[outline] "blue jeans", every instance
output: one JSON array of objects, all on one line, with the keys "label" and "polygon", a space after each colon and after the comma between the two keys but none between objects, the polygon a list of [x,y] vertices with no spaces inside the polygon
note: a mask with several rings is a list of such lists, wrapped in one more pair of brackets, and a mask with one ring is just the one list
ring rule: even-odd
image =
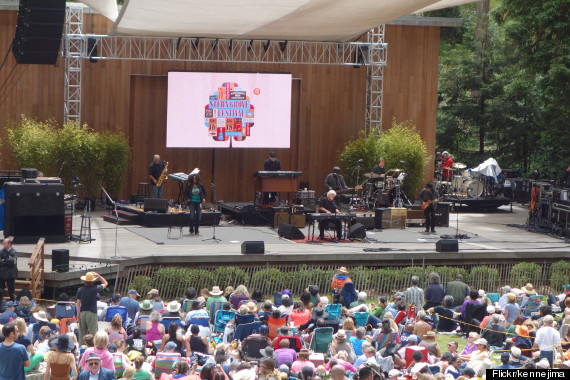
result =
[{"label": "blue jeans", "polygon": [[151,190],[151,197],[154,198],[162,198],[164,190],[164,188],[163,186],[159,187],[155,185],[152,185]]},{"label": "blue jeans", "polygon": [[196,234],[198,232],[201,218],[202,211],[200,202],[189,202],[189,213],[190,211],[189,224],[190,232],[193,232],[195,230]]},{"label": "blue jeans", "polygon": [[550,364],[551,369],[553,366],[554,356],[555,352],[553,351],[544,351],[542,350],[541,349],[539,358],[541,359],[543,358],[547,358]]}]

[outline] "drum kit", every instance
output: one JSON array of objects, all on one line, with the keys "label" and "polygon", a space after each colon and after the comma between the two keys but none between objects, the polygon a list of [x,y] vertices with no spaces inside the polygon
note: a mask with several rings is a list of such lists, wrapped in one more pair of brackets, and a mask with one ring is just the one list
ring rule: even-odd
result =
[{"label": "drum kit", "polygon": [[371,172],[362,174],[368,179],[363,183],[364,192],[362,198],[363,206],[367,208],[374,208],[390,206],[399,207],[403,207],[404,203],[407,199],[401,188],[404,180],[407,175],[403,169],[389,169],[384,175]]},{"label": "drum kit", "polygon": [[481,197],[485,191],[486,184],[487,180],[478,174],[474,173],[467,169],[467,165],[457,162],[459,163],[454,163],[452,168],[442,168],[445,170],[452,170],[453,174],[451,178],[446,181],[439,181],[437,188],[440,193],[448,194],[453,193],[475,198]]}]

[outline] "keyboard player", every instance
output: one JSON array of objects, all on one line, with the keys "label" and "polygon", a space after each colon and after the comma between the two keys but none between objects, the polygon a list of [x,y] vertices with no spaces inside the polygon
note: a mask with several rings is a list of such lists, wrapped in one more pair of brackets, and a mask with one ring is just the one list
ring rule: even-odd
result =
[{"label": "keyboard player", "polygon": [[342,223],[340,219],[336,219],[334,215],[335,214],[340,212],[335,201],[336,193],[334,190],[329,190],[326,195],[319,200],[319,211],[322,213],[331,214],[331,217],[319,221],[319,239],[324,241],[324,231],[327,224],[331,221],[335,223],[336,233],[337,239],[343,240],[342,231]]},{"label": "keyboard player", "polygon": [[[277,158],[275,152],[270,152],[268,159],[265,160],[264,165],[264,171],[281,171],[281,166],[280,162]],[[277,194],[276,192],[268,192],[264,193],[263,204],[271,204],[275,202]]]}]

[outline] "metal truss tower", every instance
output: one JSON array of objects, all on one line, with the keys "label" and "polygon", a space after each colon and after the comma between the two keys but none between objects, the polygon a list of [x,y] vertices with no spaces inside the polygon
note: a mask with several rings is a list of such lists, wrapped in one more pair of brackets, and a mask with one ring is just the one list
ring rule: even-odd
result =
[{"label": "metal truss tower", "polygon": [[66,18],[63,51],[63,55],[65,64],[64,81],[64,122],[71,121],[81,122],[81,91],[82,61],[86,56],[86,38],[83,34],[83,8],[81,4],[77,6],[70,5],[66,9]]},{"label": "metal truss tower", "polygon": [[367,66],[368,74],[367,82],[366,105],[366,131],[369,132],[374,129],[381,130],[382,126],[383,85],[384,68],[387,63],[387,45],[384,41],[384,36],[385,26],[381,25],[371,30],[367,33],[367,41],[370,47],[369,56],[370,60]]}]

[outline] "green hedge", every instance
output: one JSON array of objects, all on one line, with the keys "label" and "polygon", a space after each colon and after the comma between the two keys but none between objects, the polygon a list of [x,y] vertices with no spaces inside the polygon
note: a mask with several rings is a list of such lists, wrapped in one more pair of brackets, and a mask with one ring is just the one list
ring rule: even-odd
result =
[{"label": "green hedge", "polygon": [[[306,265],[301,265],[294,270],[286,271],[270,267],[255,271],[250,276],[245,269],[236,267],[220,267],[214,270],[206,269],[175,267],[166,267],[156,270],[152,277],[142,276],[135,277],[129,286],[144,294],[151,288],[158,288],[165,299],[182,297],[189,286],[193,287],[198,291],[203,288],[211,288],[216,285],[223,289],[227,286],[246,285],[250,290],[259,289],[268,297],[274,292],[289,288],[297,297],[308,285],[318,285],[324,294],[329,292],[331,280],[334,274],[334,269],[312,268]],[[413,275],[420,277],[420,287],[425,288],[428,284],[428,277],[431,272],[438,273],[444,286],[449,282],[455,280],[456,274],[462,274],[466,283],[475,289],[483,289],[490,293],[498,292],[500,287],[507,283],[519,287],[531,281],[537,288],[546,286],[548,282],[540,281],[544,267],[537,264],[524,262],[513,266],[507,278],[502,278],[499,270],[485,265],[475,266],[469,269],[450,266],[415,266],[399,268],[369,268],[361,266],[350,268],[350,277],[358,290],[366,291],[371,296],[392,294],[397,291],[401,291],[410,286],[410,280]],[[555,293],[570,279],[570,264],[562,261],[551,265],[549,283]],[[540,291],[548,291],[543,287]]]}]

